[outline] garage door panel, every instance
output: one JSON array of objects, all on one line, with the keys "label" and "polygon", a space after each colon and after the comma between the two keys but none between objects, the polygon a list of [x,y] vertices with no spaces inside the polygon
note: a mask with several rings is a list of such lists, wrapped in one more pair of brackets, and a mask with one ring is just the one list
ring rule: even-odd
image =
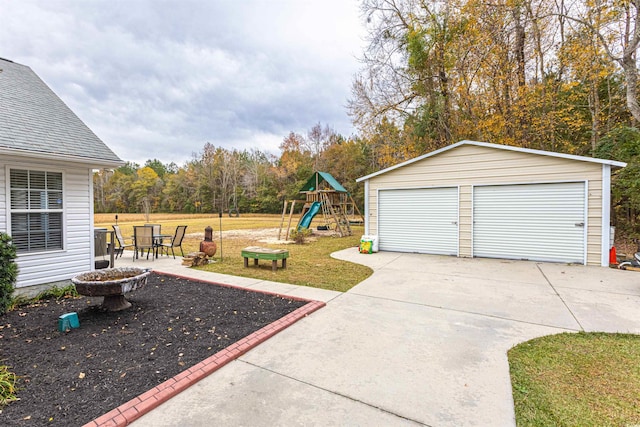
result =
[{"label": "garage door panel", "polygon": [[458,191],[456,187],[443,188],[387,190],[380,190],[378,195],[379,204],[378,225],[379,245],[381,250],[438,254],[457,255]]},{"label": "garage door panel", "polygon": [[486,186],[474,188],[473,203],[473,256],[565,262],[583,262],[585,243],[585,183],[572,183]]}]

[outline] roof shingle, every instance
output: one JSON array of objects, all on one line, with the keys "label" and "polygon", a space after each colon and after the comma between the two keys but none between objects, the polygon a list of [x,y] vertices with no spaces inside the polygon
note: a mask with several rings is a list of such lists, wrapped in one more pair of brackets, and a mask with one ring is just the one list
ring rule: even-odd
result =
[{"label": "roof shingle", "polygon": [[83,123],[71,110],[29,67],[0,58],[0,150],[23,152],[41,156],[45,155],[55,158],[72,159],[79,162],[110,166],[122,164],[122,160]]}]

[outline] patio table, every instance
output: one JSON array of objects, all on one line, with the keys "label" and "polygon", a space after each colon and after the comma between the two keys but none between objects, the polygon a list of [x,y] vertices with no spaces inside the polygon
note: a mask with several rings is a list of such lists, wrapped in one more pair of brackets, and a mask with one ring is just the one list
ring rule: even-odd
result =
[{"label": "patio table", "polygon": [[[162,243],[163,239],[170,239],[174,236],[171,234],[154,234],[153,237],[152,236],[155,245]],[[154,252],[155,256],[155,258],[158,258],[158,246],[156,246],[156,248]],[[135,243],[136,244],[134,235],[132,235],[131,238],[135,247]],[[137,256],[136,254],[136,258],[138,258]]]}]

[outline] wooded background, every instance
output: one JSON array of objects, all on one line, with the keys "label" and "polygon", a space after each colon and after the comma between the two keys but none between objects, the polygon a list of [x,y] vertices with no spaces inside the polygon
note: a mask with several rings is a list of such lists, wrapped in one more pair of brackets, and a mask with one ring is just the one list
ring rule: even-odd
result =
[{"label": "wooded background", "polygon": [[613,185],[614,223],[628,238],[639,238],[638,217],[640,210],[640,133],[636,127],[640,117],[637,95],[637,51],[640,40],[639,1],[500,0],[490,1],[365,0],[361,3],[363,23],[367,30],[367,45],[361,56],[362,70],[355,78],[347,109],[357,129],[357,135],[338,135],[329,125],[313,124],[306,134],[283,135],[279,156],[254,150],[225,149],[207,144],[184,165],[164,164],[151,158],[142,166],[130,163],[114,171],[101,171],[94,176],[95,212],[226,212],[237,207],[240,212],[281,213],[283,200],[300,198],[299,189],[315,170],[329,172],[350,191],[361,208],[364,196],[354,179],[464,139],[626,161],[630,165],[614,174]]}]

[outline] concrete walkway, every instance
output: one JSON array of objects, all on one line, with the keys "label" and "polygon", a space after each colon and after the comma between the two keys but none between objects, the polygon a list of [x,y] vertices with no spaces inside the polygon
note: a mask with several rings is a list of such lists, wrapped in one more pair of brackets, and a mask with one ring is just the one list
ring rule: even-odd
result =
[{"label": "concrete walkway", "polygon": [[272,282],[201,272],[180,266],[180,262],[164,258],[154,261],[136,261],[135,265],[152,266],[155,270],[325,301],[327,306],[295,324],[194,385],[133,423],[134,427],[157,426],[205,426],[348,425],[515,426],[506,351],[512,346],[535,337],[569,331],[640,332],[640,274],[598,267],[483,259],[472,259],[396,253],[359,254],[354,247],[332,255],[337,258],[370,266],[375,271],[372,276],[345,293],[341,293]]}]

